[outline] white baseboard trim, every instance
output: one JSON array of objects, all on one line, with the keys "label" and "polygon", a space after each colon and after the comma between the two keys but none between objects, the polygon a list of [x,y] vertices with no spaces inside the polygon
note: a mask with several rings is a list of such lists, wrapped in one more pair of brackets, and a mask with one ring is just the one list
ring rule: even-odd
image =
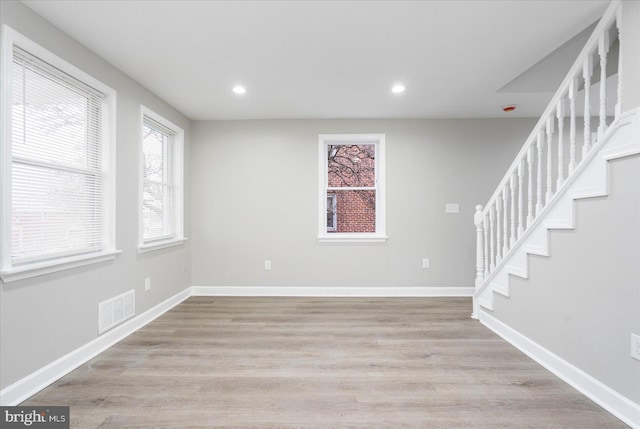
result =
[{"label": "white baseboard trim", "polygon": [[17,405],[83,364],[152,321],[191,296],[191,287],[182,291],[141,314],[108,331],[86,344],[1,390],[0,395],[0,405],[5,406]]},{"label": "white baseboard trim", "polygon": [[479,313],[481,323],[544,367],[626,424],[633,428],[640,429],[640,405],[633,402],[578,368],[543,347],[481,309]]},{"label": "white baseboard trim", "polygon": [[304,297],[471,297],[474,292],[474,287],[322,287],[244,286],[192,286],[192,296],[262,296],[267,297],[271,296]]}]

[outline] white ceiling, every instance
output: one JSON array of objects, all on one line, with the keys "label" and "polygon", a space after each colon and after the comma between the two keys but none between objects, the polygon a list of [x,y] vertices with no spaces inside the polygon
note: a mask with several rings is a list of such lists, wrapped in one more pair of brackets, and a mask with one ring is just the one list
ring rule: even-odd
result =
[{"label": "white ceiling", "polygon": [[[64,0],[48,1],[26,0],[22,2],[194,120],[223,119],[324,118],[480,118],[505,116],[500,107],[507,104],[519,105],[513,116],[539,116],[574,58],[557,61],[563,45],[571,56],[570,40],[602,15],[609,1],[551,0],[383,1],[284,1]],[[544,72],[549,85],[514,85],[527,71],[536,72],[546,57],[554,59]],[[390,87],[397,82],[403,82],[408,90],[400,95],[391,94]],[[240,97],[230,91],[236,83],[246,86],[248,93]]]}]

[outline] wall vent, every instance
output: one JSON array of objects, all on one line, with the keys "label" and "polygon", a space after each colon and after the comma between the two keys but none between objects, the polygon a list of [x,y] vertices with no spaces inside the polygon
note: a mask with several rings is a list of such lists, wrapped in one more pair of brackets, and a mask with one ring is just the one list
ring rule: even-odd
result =
[{"label": "wall vent", "polygon": [[99,321],[99,335],[130,318],[135,314],[135,289],[122,294],[99,303],[98,313]]}]

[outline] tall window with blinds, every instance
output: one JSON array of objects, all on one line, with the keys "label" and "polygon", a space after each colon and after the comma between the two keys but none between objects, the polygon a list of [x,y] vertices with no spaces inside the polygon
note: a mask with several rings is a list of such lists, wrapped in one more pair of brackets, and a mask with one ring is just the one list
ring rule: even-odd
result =
[{"label": "tall window with blinds", "polygon": [[11,258],[14,265],[102,250],[103,223],[102,208],[103,179],[101,154],[102,102],[103,94],[15,46],[13,57],[11,127]]},{"label": "tall window with blinds", "polygon": [[114,179],[113,135],[114,121],[115,91],[6,26],[3,33],[3,50],[9,54],[2,57],[2,124],[1,191],[2,199],[0,245],[0,276],[6,282],[115,258]]},{"label": "tall window with blinds", "polygon": [[182,142],[183,130],[143,106],[142,111],[142,157],[141,236],[140,248],[144,250],[168,243],[173,244],[182,240]]}]

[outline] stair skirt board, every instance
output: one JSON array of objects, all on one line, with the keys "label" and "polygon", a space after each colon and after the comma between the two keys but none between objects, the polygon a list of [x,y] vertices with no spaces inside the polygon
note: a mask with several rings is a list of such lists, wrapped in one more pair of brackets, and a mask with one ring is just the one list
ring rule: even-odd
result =
[{"label": "stair skirt board", "polygon": [[640,404],[635,403],[545,348],[486,312],[487,311],[479,310],[479,319],[482,324],[558,377],[616,417],[631,427],[640,429]]}]

